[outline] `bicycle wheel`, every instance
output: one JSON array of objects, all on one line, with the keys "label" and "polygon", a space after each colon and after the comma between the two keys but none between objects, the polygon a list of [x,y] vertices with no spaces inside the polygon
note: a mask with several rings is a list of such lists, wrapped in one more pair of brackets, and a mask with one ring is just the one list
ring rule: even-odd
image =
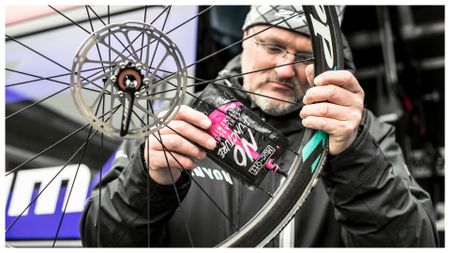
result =
[{"label": "bicycle wheel", "polygon": [[[19,80],[9,77],[5,91],[27,96],[23,90],[12,90],[25,84],[46,81],[66,85],[64,89],[56,89],[39,99],[32,95],[28,95],[31,101],[17,109],[7,104],[7,146],[9,132],[22,122],[14,122],[18,115],[28,113],[48,100],[65,93],[70,87],[75,103],[69,108],[60,108],[65,114],[82,115],[86,124],[66,136],[60,138],[43,149],[6,168],[7,187],[15,189],[26,184],[20,180],[25,174],[34,175],[26,166],[39,160],[50,150],[76,135],[88,134],[67,161],[55,161],[63,166],[50,169],[40,175],[39,187],[35,187],[36,181],[29,181],[28,188],[32,193],[21,202],[12,194],[7,204],[6,238],[18,239],[12,235],[15,228],[29,212],[45,215],[59,208],[61,219],[54,222],[55,230],[52,246],[58,240],[64,217],[71,218],[69,212],[76,209],[76,205],[69,201],[78,175],[86,177],[83,159],[94,153],[93,149],[100,149],[100,167],[119,139],[143,138],[151,134],[158,134],[161,128],[166,127],[187,96],[198,97],[192,93],[192,87],[217,80],[198,80],[189,69],[226,49],[222,49],[195,62],[192,56],[187,57],[186,49],[180,42],[180,29],[198,16],[206,12],[211,8],[203,10],[170,29],[166,27],[170,15],[181,14],[185,9],[168,6],[131,7],[126,10],[116,11],[116,15],[129,12],[121,21],[115,20],[108,7],[99,12],[99,7],[84,6],[85,15],[74,21],[69,16],[77,7],[64,11],[49,7],[79,30],[78,50],[73,52],[75,56],[71,59],[60,59],[66,64],[61,64],[26,42],[27,35],[11,36],[6,32],[6,48],[19,47],[51,63],[53,67],[65,70],[62,74],[47,76],[46,71],[30,73],[8,63],[8,53],[6,71],[13,76],[25,76],[35,78]],[[218,246],[225,247],[246,247],[263,246],[279,233],[301,206],[314,186],[325,162],[328,146],[328,138],[324,132],[307,129],[299,149],[293,151],[295,158],[287,171],[287,177],[259,212],[249,221]],[[313,48],[315,75],[327,70],[343,69],[343,56],[339,25],[335,8],[328,6],[304,6],[304,12],[308,22]],[[61,186],[62,181],[65,188],[65,200],[46,205],[42,202],[34,203],[40,198],[49,198],[45,193]],[[135,11],[143,12],[143,21],[135,21]],[[241,44],[242,39],[226,47],[227,48]],[[74,165],[70,165],[77,155],[80,160]],[[153,21],[146,20],[150,12],[154,17]],[[96,147],[89,149],[92,141],[97,143]],[[59,33],[66,25],[54,29]],[[105,171],[100,169],[99,181]],[[85,187],[86,191],[93,190],[91,186]],[[68,176],[68,167],[74,176]],[[178,40],[171,35],[178,33]],[[42,48],[53,49],[48,45]],[[69,62],[73,68],[66,67]],[[59,176],[56,183],[51,183]]]}]

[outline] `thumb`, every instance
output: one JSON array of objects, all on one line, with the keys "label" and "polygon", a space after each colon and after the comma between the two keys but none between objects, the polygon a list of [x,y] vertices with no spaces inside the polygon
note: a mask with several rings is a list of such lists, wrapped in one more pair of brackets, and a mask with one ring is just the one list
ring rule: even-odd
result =
[{"label": "thumb", "polygon": [[305,71],[306,76],[308,83],[311,87],[314,86],[314,81],[313,83],[314,77],[314,65],[312,64],[310,64],[306,66]]}]

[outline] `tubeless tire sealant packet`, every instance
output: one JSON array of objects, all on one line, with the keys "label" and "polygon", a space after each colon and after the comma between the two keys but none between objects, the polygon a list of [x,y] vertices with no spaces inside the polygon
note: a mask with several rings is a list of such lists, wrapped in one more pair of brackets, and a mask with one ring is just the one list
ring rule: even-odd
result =
[{"label": "tubeless tire sealant packet", "polygon": [[280,169],[276,162],[281,156],[288,146],[288,142],[287,138],[274,128],[262,120],[249,109],[223,89],[213,84],[209,84],[198,98],[193,102],[193,108],[205,114],[213,122],[207,133],[216,139],[217,144],[215,149],[207,154],[211,159],[234,176],[253,186],[258,186],[264,178],[268,170],[275,172]]}]

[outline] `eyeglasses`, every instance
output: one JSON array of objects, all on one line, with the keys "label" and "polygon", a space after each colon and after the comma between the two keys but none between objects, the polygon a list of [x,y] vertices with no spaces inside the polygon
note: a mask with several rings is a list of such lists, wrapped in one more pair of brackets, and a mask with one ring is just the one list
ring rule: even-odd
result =
[{"label": "eyeglasses", "polygon": [[256,45],[262,47],[268,54],[279,57],[284,58],[285,58],[287,54],[293,55],[294,57],[294,62],[297,63],[303,63],[306,65],[308,65],[314,62],[314,58],[312,54],[308,53],[294,53],[290,52],[286,49],[269,43],[266,43],[257,39],[256,36],[253,36]]}]

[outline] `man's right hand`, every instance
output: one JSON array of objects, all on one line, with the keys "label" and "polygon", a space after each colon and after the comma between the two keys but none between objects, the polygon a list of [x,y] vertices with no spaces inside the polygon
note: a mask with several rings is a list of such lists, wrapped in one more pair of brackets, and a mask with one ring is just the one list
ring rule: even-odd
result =
[{"label": "man's right hand", "polygon": [[146,141],[145,145],[144,158],[147,165],[150,177],[159,184],[165,185],[169,185],[177,181],[181,175],[182,169],[192,169],[197,166],[195,160],[200,160],[206,158],[206,153],[204,149],[213,150],[216,145],[216,140],[205,132],[211,125],[211,121],[206,115],[191,108],[183,105],[179,110],[175,117],[165,127],[149,136]]}]

